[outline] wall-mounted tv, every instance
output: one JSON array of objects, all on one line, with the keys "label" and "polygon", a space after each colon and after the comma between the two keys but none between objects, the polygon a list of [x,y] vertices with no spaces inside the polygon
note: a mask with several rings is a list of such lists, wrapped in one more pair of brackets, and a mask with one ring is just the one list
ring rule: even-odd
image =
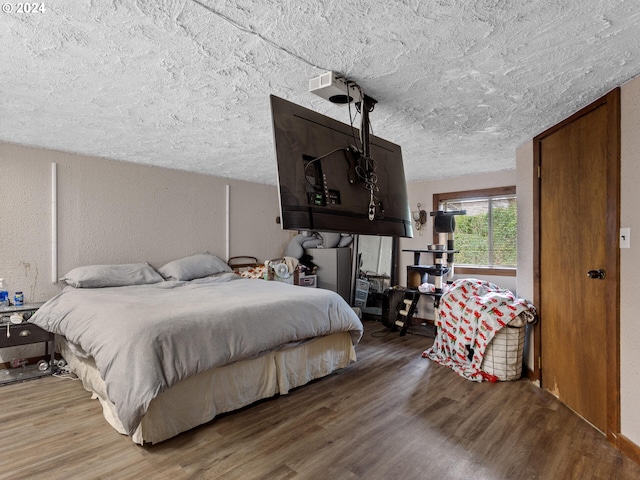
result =
[{"label": "wall-mounted tv", "polygon": [[413,237],[412,223],[400,146],[374,136],[369,136],[369,156],[364,158],[359,147],[359,131],[353,127],[275,96],[271,95],[271,107],[277,164],[282,229],[304,230],[405,237]]}]

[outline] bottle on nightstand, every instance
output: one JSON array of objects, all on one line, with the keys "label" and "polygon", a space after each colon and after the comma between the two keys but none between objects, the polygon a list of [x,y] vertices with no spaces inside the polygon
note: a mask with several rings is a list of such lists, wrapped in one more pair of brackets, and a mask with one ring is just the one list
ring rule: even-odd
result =
[{"label": "bottle on nightstand", "polygon": [[9,302],[8,291],[5,286],[4,283],[4,279],[0,277],[0,307],[5,307],[9,306]]},{"label": "bottle on nightstand", "polygon": [[22,291],[16,291],[14,297],[14,305],[17,306],[23,306],[24,304],[24,296]]}]

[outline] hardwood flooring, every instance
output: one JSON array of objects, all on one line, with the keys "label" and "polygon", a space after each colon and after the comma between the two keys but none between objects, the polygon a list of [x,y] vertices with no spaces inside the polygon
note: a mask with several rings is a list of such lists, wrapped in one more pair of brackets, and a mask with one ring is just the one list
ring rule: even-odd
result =
[{"label": "hardwood flooring", "polygon": [[610,445],[605,437],[547,393],[524,380],[492,384],[468,382],[448,369],[420,357],[433,340],[423,336],[390,333],[377,322],[365,321],[365,336],[357,349],[359,361],[348,368],[279,397],[269,399],[233,413],[220,416],[208,424],[157,445],[141,447],[115,432],[103,419],[99,403],[84,390],[79,382],[52,377],[0,387],[0,478],[5,479],[253,479],[319,479],[326,480],[429,479],[476,480],[513,479],[640,479],[640,467]]}]

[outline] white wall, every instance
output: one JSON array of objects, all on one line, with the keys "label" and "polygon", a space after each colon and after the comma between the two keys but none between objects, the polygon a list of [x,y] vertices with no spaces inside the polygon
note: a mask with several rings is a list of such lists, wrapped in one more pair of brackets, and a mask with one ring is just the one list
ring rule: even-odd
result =
[{"label": "white wall", "polygon": [[[517,200],[517,228],[518,232],[517,249],[517,292],[520,297],[533,301],[534,289],[533,246],[533,187],[534,183],[533,172],[533,142],[531,141],[516,149],[516,178]],[[528,328],[525,344],[524,364],[533,369],[535,359],[533,349],[535,339],[533,328]]]},{"label": "white wall", "polygon": [[638,272],[640,272],[640,212],[638,205],[640,198],[638,187],[640,183],[640,76],[621,86],[621,226],[631,228],[631,241],[629,249],[620,249],[620,335],[621,433],[635,444],[640,446],[640,412],[638,408],[640,395],[640,317],[640,295],[638,295]]},{"label": "white wall", "polygon": [[[279,257],[291,235],[282,231],[274,220],[279,213],[276,187],[226,179],[212,176],[0,143],[0,277],[4,277],[11,295],[15,290],[23,290],[27,302],[45,301],[61,291],[61,286],[51,282],[51,207],[51,163],[56,161],[58,176],[58,278],[78,265],[121,263],[148,261],[155,268],[171,260],[194,253],[209,251],[225,259],[226,220],[225,213],[226,185],[230,187],[230,256],[250,255],[262,260]],[[6,361],[13,349],[0,350],[0,361]]]}]

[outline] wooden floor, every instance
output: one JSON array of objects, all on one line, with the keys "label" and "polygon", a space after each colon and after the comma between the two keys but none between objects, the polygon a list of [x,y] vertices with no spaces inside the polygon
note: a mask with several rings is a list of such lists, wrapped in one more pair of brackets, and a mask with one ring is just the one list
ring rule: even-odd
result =
[{"label": "wooden floor", "polygon": [[218,418],[208,424],[155,446],[141,447],[115,432],[103,419],[100,406],[76,381],[51,377],[0,387],[0,478],[5,479],[229,479],[400,479],[404,480],[423,479],[640,479],[640,466],[609,445],[603,436],[548,394],[525,380],[493,384],[468,382],[451,371],[420,357],[432,340],[423,336],[390,334],[378,323],[368,321],[364,338],[357,349],[360,361],[344,370],[278,397]]}]

